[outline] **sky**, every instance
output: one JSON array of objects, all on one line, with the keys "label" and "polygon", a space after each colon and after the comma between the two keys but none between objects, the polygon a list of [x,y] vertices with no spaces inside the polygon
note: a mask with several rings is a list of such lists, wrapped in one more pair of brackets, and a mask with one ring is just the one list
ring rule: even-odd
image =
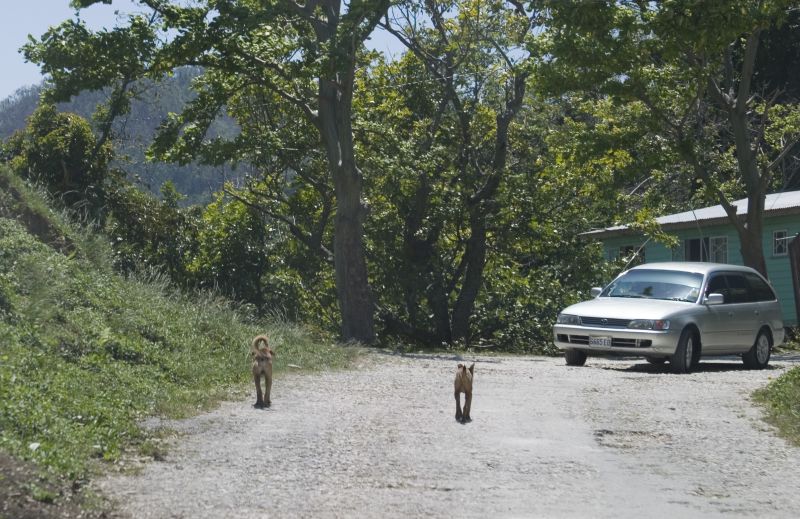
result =
[{"label": "sky", "polygon": [[[19,52],[19,48],[27,42],[29,33],[38,39],[49,27],[74,17],[76,11],[69,6],[69,0],[4,0],[0,14],[0,99],[5,99],[21,87],[40,83],[42,79],[38,66],[25,62],[24,56]],[[80,16],[91,29],[108,28],[115,26],[118,18],[117,11],[121,14],[138,12],[142,9],[131,0],[114,0],[113,5],[97,4],[82,10]]]},{"label": "sky", "polygon": [[[19,88],[40,83],[43,79],[38,66],[25,62],[24,56],[19,52],[19,48],[27,42],[29,34],[39,39],[50,27],[75,16],[75,10],[69,6],[69,0],[2,0],[0,14],[0,101],[11,95]],[[80,16],[90,29],[110,28],[116,26],[119,19],[124,24],[126,14],[141,12],[142,8],[132,0],[113,0],[112,5],[96,4],[80,11]],[[390,42],[383,35],[375,35],[370,43],[378,50],[398,50],[397,42]]]}]

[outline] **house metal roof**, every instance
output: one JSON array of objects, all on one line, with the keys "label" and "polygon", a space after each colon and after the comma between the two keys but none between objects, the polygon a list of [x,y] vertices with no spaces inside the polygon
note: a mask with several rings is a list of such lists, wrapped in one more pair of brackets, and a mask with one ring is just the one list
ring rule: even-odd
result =
[{"label": "house metal roof", "polygon": [[[721,205],[716,205],[659,217],[654,220],[665,230],[676,230],[690,227],[723,224],[728,222],[727,214]],[[770,194],[766,195],[765,206],[765,217],[787,214],[800,214],[800,191],[792,191]],[[602,238],[617,235],[622,235],[635,232],[627,225],[620,225],[586,232],[581,235],[597,238]],[[746,215],[749,201],[745,198],[731,203],[737,208],[737,215]]]}]

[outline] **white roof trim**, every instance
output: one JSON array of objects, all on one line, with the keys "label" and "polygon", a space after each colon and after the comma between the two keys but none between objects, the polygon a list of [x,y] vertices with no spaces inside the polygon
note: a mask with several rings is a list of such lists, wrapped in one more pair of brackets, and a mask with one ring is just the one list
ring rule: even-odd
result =
[{"label": "white roof trim", "polygon": [[[721,204],[664,216],[654,219],[660,225],[665,226],[721,219],[727,218],[727,214]],[[765,204],[765,213],[789,209],[797,209],[800,213],[800,191],[791,191],[766,195]],[[604,233],[613,233],[629,229],[629,225],[620,225],[607,228],[590,231],[581,234],[588,235]],[[745,198],[732,203],[737,209],[737,215],[747,214],[748,200]]]}]

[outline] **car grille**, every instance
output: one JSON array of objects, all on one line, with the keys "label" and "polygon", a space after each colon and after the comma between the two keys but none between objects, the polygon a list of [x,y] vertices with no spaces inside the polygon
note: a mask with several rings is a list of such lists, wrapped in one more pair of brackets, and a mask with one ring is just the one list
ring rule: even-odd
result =
[{"label": "car grille", "polygon": [[[621,338],[612,338],[612,347],[629,348],[644,348],[651,347],[653,341],[649,340]],[[557,337],[558,341],[572,344],[585,345],[589,345],[589,336],[582,335],[562,334],[558,334]]]},{"label": "car grille", "polygon": [[604,327],[620,327],[627,328],[631,320],[629,319],[602,318],[598,317],[581,317],[581,323],[584,325]]}]

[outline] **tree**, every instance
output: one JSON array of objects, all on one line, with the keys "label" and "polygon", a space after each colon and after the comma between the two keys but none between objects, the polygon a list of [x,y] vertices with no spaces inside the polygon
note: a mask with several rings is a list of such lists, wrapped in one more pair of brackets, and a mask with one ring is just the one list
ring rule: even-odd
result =
[{"label": "tree", "polygon": [[[469,51],[464,41],[476,41],[475,32],[458,27],[476,19],[451,19],[451,48],[460,53],[457,81],[481,85],[476,96],[459,90],[469,124],[470,153],[475,163],[463,168],[460,159],[463,142],[459,126],[461,113],[452,107],[445,90],[414,52],[387,63],[379,59],[359,76],[363,96],[358,101],[355,133],[363,150],[366,191],[372,209],[366,232],[374,282],[386,331],[425,345],[443,346],[463,341],[453,337],[453,316],[464,282],[467,251],[471,234],[470,201],[489,175],[478,175],[480,169],[491,172],[497,144],[497,116],[503,112],[511,84],[503,61],[486,58],[476,45]],[[618,208],[614,183],[623,179],[610,173],[631,162],[624,153],[587,153],[587,145],[599,151],[604,141],[620,140],[620,128],[609,126],[599,138],[601,128],[575,129],[564,106],[535,97],[535,80],[531,82],[519,111],[509,125],[505,144],[508,155],[497,187],[483,208],[485,248],[480,287],[475,296],[464,341],[471,346],[491,346],[504,351],[547,352],[556,313],[605,278],[601,250],[577,236],[594,224],[613,220]],[[635,143],[638,136],[631,130],[620,144]],[[499,16],[480,16],[500,24]]]},{"label": "tree", "polygon": [[[394,222],[383,221],[378,224],[394,229],[383,235],[381,248],[395,249],[394,240],[402,239],[399,253],[392,258],[401,274],[385,282],[399,285],[405,303],[401,317],[385,307],[383,316],[389,328],[432,344],[471,340],[471,323],[484,281],[493,225],[501,206],[496,202],[502,181],[509,173],[508,161],[513,148],[510,137],[511,125],[522,109],[529,77],[529,53],[525,48],[537,15],[526,11],[521,2],[491,2],[471,0],[454,2],[425,2],[424,8],[411,1],[397,7],[381,26],[397,37],[410,51],[396,66],[383,66],[383,72],[396,78],[367,78],[368,125],[363,131],[385,132],[387,139],[381,152],[371,154],[373,167],[406,177],[399,191],[375,175],[375,197],[390,195],[398,213]],[[371,90],[389,88],[394,82],[405,86],[384,102],[384,93]],[[384,121],[390,121],[396,128],[386,129]],[[390,142],[396,138],[407,138],[406,142]]]},{"label": "tree", "polygon": [[198,234],[202,223],[197,208],[182,209],[177,206],[181,196],[169,181],[161,187],[163,201],[148,192],[144,192],[131,183],[121,179],[108,193],[108,206],[109,216],[105,231],[112,241],[115,268],[124,272],[132,272],[144,266],[165,272],[173,282],[182,287],[195,286],[195,277],[189,268],[189,263],[198,254],[199,244]]},{"label": "tree", "polygon": [[[183,65],[201,66],[207,71],[199,82],[204,89],[184,112],[167,123],[155,145],[161,155],[186,161],[185,153],[202,147],[206,130],[227,103],[249,88],[261,88],[276,95],[282,103],[294,105],[317,131],[333,183],[336,200],[333,255],[343,339],[374,342],[374,304],[369,286],[363,240],[363,225],[366,209],[362,199],[363,180],[356,156],[352,131],[352,110],[354,79],[359,49],[391,4],[390,0],[309,0],[301,4],[294,1],[206,0],[185,8],[182,3],[159,0],[139,0],[152,11],[152,17],[132,16],[129,26],[111,31],[132,40],[137,52],[124,55],[139,66],[126,69],[155,77]],[[87,51],[93,56],[102,56],[109,32],[72,31],[73,24],[68,22],[49,31],[42,40],[28,45],[25,53],[27,58],[44,65],[63,94],[107,83],[109,65],[93,58],[88,64],[72,59]],[[162,38],[155,38],[155,32],[142,30],[153,23],[160,24]],[[75,7],[87,7],[102,0],[73,0]],[[269,154],[272,143],[264,143],[263,153]]]},{"label": "tree", "polygon": [[221,292],[235,300],[248,302],[260,307],[265,303],[265,297],[262,285],[262,278],[267,268],[267,242],[269,238],[267,227],[258,211],[237,200],[226,200],[224,193],[219,193],[213,202],[204,209],[198,235],[198,250],[189,267],[200,287],[205,288],[217,287]]},{"label": "tree", "polygon": [[23,177],[44,184],[51,194],[61,199],[65,206],[80,210],[90,217],[101,217],[105,199],[105,182],[109,172],[108,164],[112,154],[109,145],[101,143],[96,139],[88,122],[80,116],[70,113],[59,113],[53,105],[45,103],[39,106],[29,119],[27,128],[13,135],[6,146],[12,168]]},{"label": "tree", "polygon": [[[649,111],[653,132],[669,140],[695,180],[723,206],[739,235],[744,263],[766,274],[762,242],[764,200],[776,171],[793,151],[800,135],[800,121],[796,105],[777,102],[780,90],[754,90],[754,74],[761,36],[771,27],[782,25],[795,2],[759,2],[741,0],[726,2],[705,2],[682,0],[673,2],[549,2],[549,29],[541,38],[547,59],[542,66],[542,74],[549,77],[553,93],[576,91],[609,96],[621,103],[638,102]],[[730,195],[743,193],[748,200],[748,211],[743,221],[738,217]]]}]

